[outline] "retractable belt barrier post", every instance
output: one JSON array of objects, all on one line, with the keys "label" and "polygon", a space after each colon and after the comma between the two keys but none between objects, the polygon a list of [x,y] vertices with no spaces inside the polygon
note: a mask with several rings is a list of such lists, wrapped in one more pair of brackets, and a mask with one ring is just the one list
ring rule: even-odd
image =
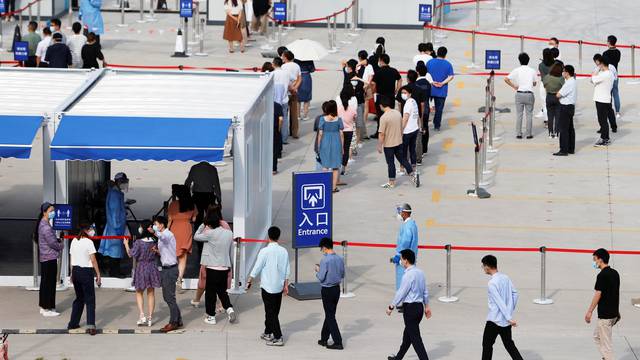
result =
[{"label": "retractable belt barrier post", "polygon": [[192,29],[192,36],[190,42],[189,40],[189,44],[194,45],[198,44],[199,18],[199,5],[198,7],[199,2],[195,1],[193,3],[193,8]]},{"label": "retractable belt barrier post", "polygon": [[582,40],[578,40],[578,56],[579,60],[578,60],[580,72],[583,68],[583,42]]},{"label": "retractable belt barrier post", "polygon": [[496,117],[496,109],[495,105],[496,101],[495,92],[495,71],[491,71],[489,79],[489,92],[488,94],[490,107],[489,130],[489,148],[486,150],[490,153],[494,153],[499,150],[494,146],[494,142],[502,139],[495,135]]},{"label": "retractable belt barrier post", "polygon": [[206,25],[205,21],[207,21],[203,18],[199,18],[200,22],[199,31],[200,34],[199,39],[199,51],[194,54],[195,56],[199,56],[203,57],[208,56],[208,55],[209,54],[204,51],[204,45],[205,31]]},{"label": "retractable belt barrier post", "polygon": [[501,24],[498,30],[507,30],[507,23],[506,19],[507,15],[506,4],[506,0],[500,0],[500,7],[499,7],[501,11]]},{"label": "retractable belt barrier post", "polygon": [[446,257],[446,296],[440,297],[438,299],[440,302],[449,303],[458,301],[458,297],[452,296],[451,291],[451,252],[452,248],[450,244],[445,245]]},{"label": "retractable belt barrier post", "polygon": [[349,40],[349,32],[348,15],[350,7],[348,7],[344,9],[344,40],[341,41],[341,43],[345,44],[349,44],[353,43]]},{"label": "retractable belt barrier post", "polygon": [[155,16],[155,2],[154,0],[150,0],[150,9],[149,14],[147,20],[149,22],[157,22],[158,20]]},{"label": "retractable belt barrier post", "polygon": [[32,256],[32,262],[33,282],[32,287],[26,287],[26,290],[31,291],[38,291],[39,289],[39,283],[38,279],[39,269],[39,247],[36,241],[32,241],[33,245]]},{"label": "retractable belt barrier post", "polygon": [[38,25],[40,25],[41,19],[41,1],[38,1],[36,10],[37,18]]},{"label": "retractable belt barrier post", "polygon": [[541,256],[541,281],[540,294],[540,298],[533,300],[534,303],[540,305],[548,305],[553,304],[553,300],[551,298],[547,298],[546,293],[546,247],[542,245],[539,249]]},{"label": "retractable belt barrier post", "polygon": [[351,31],[350,35],[352,36],[356,36],[360,35],[356,32],[361,30],[362,29],[358,28],[359,14],[359,0],[354,0],[352,4],[353,8],[352,9],[352,16]]},{"label": "retractable belt barrier post", "polygon": [[[119,24],[117,24],[117,26],[122,27],[126,27],[127,25],[125,22],[125,0],[120,0],[120,4],[121,20]],[[38,22],[40,21],[38,18]],[[39,12],[38,13],[39,15]]]},{"label": "retractable belt barrier post", "polygon": [[506,8],[505,21],[505,25],[509,26],[513,24],[512,22],[511,11],[511,0],[506,0]]},{"label": "retractable belt barrier post", "polygon": [[33,21],[32,20],[32,7],[30,6],[29,5],[28,10],[29,22]]},{"label": "retractable belt barrier post", "polygon": [[242,242],[242,238],[234,238],[234,254],[233,275],[233,279],[232,288],[228,290],[228,294],[244,294],[245,290],[240,281],[240,263]]},{"label": "retractable belt barrier post", "polygon": [[476,31],[472,29],[471,36],[471,58],[472,56],[471,64],[466,67],[468,68],[476,68],[480,67],[476,64]]},{"label": "retractable belt barrier post", "polygon": [[[291,20],[295,22],[296,16],[295,12],[296,10],[295,4],[293,4],[292,0],[285,0],[287,8],[287,14],[291,14]],[[292,22],[287,22],[287,25],[286,30],[292,30],[296,28],[292,25],[294,23]]]},{"label": "retractable belt barrier post", "polygon": [[[440,0],[439,3],[437,1],[433,4],[438,3],[438,4],[435,8],[435,15],[436,23],[438,27],[444,27],[444,8],[443,4],[444,0]],[[435,37],[439,39],[443,39],[447,37],[447,36],[444,31],[438,31],[435,36]],[[436,42],[443,42],[443,40],[436,40]]]},{"label": "retractable belt barrier post", "polygon": [[476,0],[476,4],[475,8],[476,12],[476,19],[475,28],[476,30],[479,29],[480,23],[480,0]]},{"label": "retractable belt barrier post", "polygon": [[636,49],[636,45],[632,44],[630,47],[631,55],[631,71],[632,79],[627,83],[630,84],[640,84],[640,82],[636,77],[636,63],[635,65],[636,60],[635,55]]},{"label": "retractable belt barrier post", "polygon": [[350,298],[355,297],[354,293],[348,291],[348,278],[347,280],[348,274],[348,243],[347,241],[343,241],[339,244],[342,246],[343,250],[343,258],[345,270],[343,281],[342,292],[340,296],[342,298]]},{"label": "retractable belt barrier post", "polygon": [[524,35],[520,35],[520,53],[523,53],[524,51],[524,42],[525,38]]},{"label": "retractable belt barrier post", "polygon": [[3,26],[2,24],[3,22],[0,18],[0,52],[3,51]]},{"label": "retractable belt barrier post", "polygon": [[333,18],[332,23],[333,23],[332,30],[332,36],[333,50],[337,51],[338,50],[337,39],[337,14],[333,14]]},{"label": "retractable belt barrier post", "polygon": [[140,5],[139,20],[136,21],[139,23],[145,23],[144,14],[144,1],[146,0],[140,0]]}]

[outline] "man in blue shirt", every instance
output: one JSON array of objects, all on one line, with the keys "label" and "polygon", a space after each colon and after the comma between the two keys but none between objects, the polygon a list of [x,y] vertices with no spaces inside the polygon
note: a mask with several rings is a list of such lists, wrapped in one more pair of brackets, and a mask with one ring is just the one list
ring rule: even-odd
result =
[{"label": "man in blue shirt", "polygon": [[517,324],[513,317],[518,298],[518,294],[509,277],[502,273],[498,272],[496,256],[488,255],[481,259],[483,269],[486,274],[491,276],[488,286],[488,301],[489,311],[483,337],[483,343],[482,360],[492,360],[493,346],[498,335],[500,335],[505,348],[513,360],[523,360],[512,338],[512,327],[516,327]]},{"label": "man in blue shirt", "polygon": [[427,67],[429,73],[433,79],[431,90],[431,96],[434,100],[435,108],[435,113],[433,122],[435,131],[439,131],[440,129],[445,102],[448,94],[448,84],[454,79],[454,73],[452,65],[449,61],[445,59],[447,54],[447,47],[439,47],[437,51],[437,58],[430,60]]},{"label": "man in blue shirt", "polygon": [[404,204],[397,206],[396,210],[397,214],[396,215],[398,220],[402,222],[397,238],[396,255],[390,260],[395,264],[396,282],[396,290],[398,290],[402,281],[405,271],[404,267],[400,264],[401,255],[401,251],[405,249],[411,249],[415,257],[417,257],[418,247],[418,230],[415,221],[411,218],[412,210],[411,206],[405,202]]},{"label": "man in blue shirt", "polygon": [[[345,270],[343,259],[336,254],[333,249],[333,243],[331,239],[325,237],[321,239],[319,246],[324,255],[320,263],[315,269],[317,278],[321,284],[321,294],[323,306],[325,314],[325,318],[321,332],[321,338],[318,342],[319,345],[324,346],[329,349],[343,350],[342,340],[338,325],[335,316],[340,295],[340,284],[344,278]],[[333,344],[328,344],[329,334],[333,340]]]},{"label": "man in blue shirt", "polygon": [[405,271],[400,288],[396,292],[393,302],[387,308],[386,313],[390,316],[394,308],[403,305],[403,318],[405,326],[402,343],[397,354],[389,356],[387,360],[399,360],[403,359],[410,346],[413,346],[419,360],[428,360],[428,356],[421,337],[419,325],[424,315],[428,320],[431,316],[431,310],[429,304],[429,295],[424,273],[419,269],[415,267],[415,254],[412,250],[406,249],[401,251],[401,263]]},{"label": "man in blue shirt", "polygon": [[278,242],[281,232],[279,228],[274,226],[268,230],[269,244],[259,252],[256,262],[247,282],[247,290],[251,287],[254,278],[261,274],[261,283],[262,297],[265,308],[265,330],[260,338],[266,341],[266,346],[284,346],[284,343],[278,317],[280,310],[283,293],[286,297],[288,293],[288,279],[290,272],[289,258],[286,249],[279,245]]}]

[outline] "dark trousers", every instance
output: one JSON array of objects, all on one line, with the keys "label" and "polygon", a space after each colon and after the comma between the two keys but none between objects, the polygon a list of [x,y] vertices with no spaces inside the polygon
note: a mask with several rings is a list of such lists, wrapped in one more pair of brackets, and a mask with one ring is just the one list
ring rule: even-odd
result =
[{"label": "dark trousers", "polygon": [[335,315],[340,297],[340,286],[335,286],[331,287],[321,287],[321,296],[325,317],[321,333],[321,341],[328,341],[330,334],[334,344],[342,344],[342,339],[336,319]]},{"label": "dark trousers", "polygon": [[575,153],[575,132],[573,120],[575,109],[575,105],[560,105],[559,128],[559,134],[560,152],[569,153]]},{"label": "dark trousers", "polygon": [[72,269],[73,284],[76,295],[76,299],[73,301],[71,317],[67,327],[71,329],[79,328],[79,324],[85,305],[87,309],[87,328],[95,328],[95,310],[96,306],[95,299],[94,276],[93,268],[83,268],[75,265]]},{"label": "dark trousers", "polygon": [[280,131],[276,129],[274,129],[273,148],[273,154],[272,171],[277,173],[277,169],[278,159],[282,157],[282,135]]},{"label": "dark trousers", "polygon": [[262,289],[262,297],[265,309],[265,329],[264,333],[268,335],[273,334],[274,338],[278,339],[282,338],[282,334],[280,326],[279,318],[278,318],[281,306],[282,298],[282,292],[274,294],[272,294]]},{"label": "dark trousers", "polygon": [[442,120],[444,107],[445,105],[446,97],[431,97],[434,99],[435,109],[435,113],[433,122],[434,124],[434,128],[436,129],[440,129],[441,124]]},{"label": "dark trousers", "polygon": [[429,103],[427,100],[425,103],[425,108],[422,120],[423,122],[423,133],[421,134],[422,138],[421,137],[422,149],[422,153],[425,154],[428,152],[429,137],[430,137],[428,122],[429,122],[429,116],[430,112]]},{"label": "dark trousers", "polygon": [[428,360],[428,356],[421,337],[419,325],[424,315],[424,305],[421,303],[404,303],[402,307],[403,309],[403,317],[405,326],[402,343],[396,357],[397,360],[403,359],[410,346],[413,346],[419,360]]},{"label": "dark trousers", "polygon": [[57,260],[50,260],[48,261],[40,262],[40,274],[41,276],[39,292],[39,305],[42,309],[49,310],[55,309],[56,288],[57,268]]},{"label": "dark trousers", "polygon": [[353,131],[344,131],[343,134],[344,137],[343,146],[342,166],[347,166],[349,158],[350,150],[351,145],[353,137]]},{"label": "dark trousers", "polygon": [[28,56],[28,58],[26,62],[25,60],[24,66],[27,67],[36,67],[36,57],[35,55],[33,56]]},{"label": "dark trousers", "polygon": [[216,297],[220,299],[222,305],[225,310],[232,307],[229,296],[227,292],[227,283],[229,270],[223,271],[206,268],[205,300],[206,314],[214,317],[216,313],[215,309],[216,307]]},{"label": "dark trousers", "polygon": [[[609,123],[607,122],[608,118],[609,112],[613,112],[612,108],[610,103],[596,102],[596,106],[598,122],[600,126],[600,135],[601,139],[606,140],[610,140],[609,133]],[[615,124],[615,114],[613,122]]]},{"label": "dark trousers", "polygon": [[408,134],[403,134],[403,141],[402,146],[404,157],[409,160],[412,167],[416,165],[417,160],[416,151],[416,143],[419,130],[413,132]]},{"label": "dark trousers", "polygon": [[41,61],[38,66],[40,68],[48,68],[49,66],[49,64],[45,62],[43,62]]},{"label": "dark trousers", "polygon": [[[196,229],[202,224],[205,214],[205,213],[209,206],[220,202],[218,200],[214,192],[193,192],[193,200],[198,212],[196,216],[194,227]],[[196,240],[198,259],[201,254],[204,243]]]},{"label": "dark trousers", "polygon": [[523,360],[523,359],[515,345],[512,339],[512,326],[501,327],[494,323],[487,320],[485,327],[483,337],[483,345],[482,360],[492,360],[493,346],[498,335],[499,335],[505,348],[513,360]]},{"label": "dark trousers", "polygon": [[402,148],[402,144],[394,147],[384,147],[384,153],[388,169],[388,178],[391,180],[395,180],[396,174],[396,169],[395,165],[394,158],[397,159],[401,166],[405,168],[406,172],[410,175],[413,171],[412,167],[407,160],[406,156],[404,154]]},{"label": "dark trousers", "polygon": [[[15,12],[16,8],[16,1],[14,0],[4,0],[5,6],[5,12]],[[13,15],[14,19],[16,16],[17,15]],[[1,1],[3,0],[0,0]]]},{"label": "dark trousers", "polygon": [[559,131],[559,125],[560,105],[559,100],[555,94],[547,93],[546,100],[546,106],[548,121],[547,125],[549,134],[557,134]]},{"label": "dark trousers", "polygon": [[176,301],[176,283],[178,276],[178,269],[177,265],[170,268],[163,268],[161,272],[161,282],[163,299],[167,304],[169,308],[170,312],[170,323],[175,325],[182,324],[182,320],[180,311]]}]

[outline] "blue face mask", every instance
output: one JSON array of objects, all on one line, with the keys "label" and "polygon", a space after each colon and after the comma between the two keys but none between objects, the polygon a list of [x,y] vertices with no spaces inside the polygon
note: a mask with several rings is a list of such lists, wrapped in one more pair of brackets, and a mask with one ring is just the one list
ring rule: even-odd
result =
[{"label": "blue face mask", "polygon": [[599,268],[596,262],[594,261],[592,264],[593,268],[595,269],[599,269]]},{"label": "blue face mask", "polygon": [[48,219],[53,220],[55,217],[55,211],[53,211],[48,214]]},{"label": "blue face mask", "polygon": [[152,227],[154,231],[154,232],[158,232],[160,231],[157,225],[153,225]]}]

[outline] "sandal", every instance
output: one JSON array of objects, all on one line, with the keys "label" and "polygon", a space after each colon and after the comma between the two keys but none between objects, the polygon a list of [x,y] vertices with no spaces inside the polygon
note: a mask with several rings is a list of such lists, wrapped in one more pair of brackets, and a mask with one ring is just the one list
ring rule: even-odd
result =
[{"label": "sandal", "polygon": [[340,191],[338,188],[334,188],[336,189],[333,189],[333,193],[336,193]]}]

